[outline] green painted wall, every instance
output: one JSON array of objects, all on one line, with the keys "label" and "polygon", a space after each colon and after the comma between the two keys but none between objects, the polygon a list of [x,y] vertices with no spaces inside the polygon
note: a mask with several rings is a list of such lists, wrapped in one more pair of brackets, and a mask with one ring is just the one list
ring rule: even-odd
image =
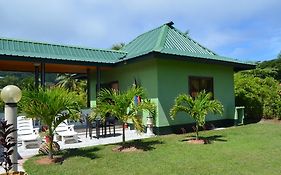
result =
[{"label": "green painted wall", "polygon": [[[145,88],[148,96],[148,98],[154,99],[157,98],[158,91],[157,70],[157,66],[156,61],[157,60],[154,59],[150,60],[145,60],[145,61],[128,64],[120,65],[110,70],[103,70],[101,73],[101,79],[102,83],[107,83],[113,81],[118,81],[119,83],[119,88],[121,91],[125,91],[133,85],[135,78],[140,85]],[[143,121],[145,125],[146,123],[146,118],[148,114],[146,113],[143,118]]]},{"label": "green painted wall", "polygon": [[157,59],[158,81],[158,90],[159,118],[158,127],[170,125],[175,125],[194,122],[194,120],[186,116],[183,112],[178,114],[175,120],[171,120],[169,116],[169,111],[174,102],[175,97],[182,93],[189,93],[188,78],[190,76],[194,76],[213,77],[214,81],[214,92],[215,98],[221,101],[224,106],[224,115],[220,117],[221,116],[209,115],[206,117],[207,121],[211,120],[228,119],[233,119],[234,115],[234,110],[235,104],[234,99],[233,68],[225,66],[209,64],[198,63],[194,63],[183,61],[167,60],[161,59]]},{"label": "green painted wall", "polygon": [[[158,105],[157,112],[156,127],[189,123],[195,122],[190,117],[186,117],[183,113],[179,113],[175,120],[171,120],[169,116],[169,111],[173,103],[176,96],[181,93],[188,93],[188,76],[196,76],[213,77],[214,81],[214,92],[215,98],[221,101],[224,106],[224,116],[207,115],[207,120],[233,119],[234,115],[234,109],[235,105],[234,100],[233,69],[234,68],[226,66],[200,63],[192,63],[184,61],[165,59],[153,59],[129,64],[120,65],[109,70],[105,70],[101,71],[101,83],[106,83],[114,81],[118,81],[120,90],[123,91],[132,86],[136,77],[137,82],[147,90],[148,97]],[[95,99],[96,95],[95,93],[96,75],[94,71],[91,77],[91,85],[92,89],[91,96],[91,105],[95,105]],[[144,115],[143,121],[146,125],[146,115]]]}]

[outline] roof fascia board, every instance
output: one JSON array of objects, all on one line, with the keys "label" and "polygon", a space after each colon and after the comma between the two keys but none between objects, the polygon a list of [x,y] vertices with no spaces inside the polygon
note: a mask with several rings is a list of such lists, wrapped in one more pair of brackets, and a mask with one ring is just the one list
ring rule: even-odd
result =
[{"label": "roof fascia board", "polygon": [[16,61],[29,62],[33,62],[35,63],[39,62],[46,63],[63,64],[75,65],[92,66],[98,66],[111,67],[115,64],[113,63],[107,63],[89,62],[85,61],[67,60],[54,59],[42,58],[29,57],[17,56],[12,56],[0,55],[0,60],[11,61]]},{"label": "roof fascia board", "polygon": [[253,69],[257,66],[253,64],[252,64],[229,62],[221,60],[217,60],[201,58],[196,57],[182,56],[175,55],[169,54],[165,54],[157,52],[154,53],[154,54],[157,58],[164,59],[169,59],[185,61],[189,61],[202,63],[206,63],[215,64],[224,65],[233,66],[234,68],[234,70],[242,70]]}]

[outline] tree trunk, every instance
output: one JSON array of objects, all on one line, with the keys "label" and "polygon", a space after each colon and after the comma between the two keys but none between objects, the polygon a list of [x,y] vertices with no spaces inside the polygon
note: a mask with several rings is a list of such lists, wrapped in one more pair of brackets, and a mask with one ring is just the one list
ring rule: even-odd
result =
[{"label": "tree trunk", "polygon": [[123,147],[125,144],[125,123],[123,123],[123,129],[122,142]]},{"label": "tree trunk", "polygon": [[199,127],[197,123],[196,124],[196,140],[198,140],[199,136],[198,131]]},{"label": "tree trunk", "polygon": [[49,148],[49,154],[48,155],[50,159],[53,159],[53,138],[54,140],[53,136],[54,138],[53,132],[50,132],[49,134],[50,140],[50,141],[49,145],[50,143]]}]

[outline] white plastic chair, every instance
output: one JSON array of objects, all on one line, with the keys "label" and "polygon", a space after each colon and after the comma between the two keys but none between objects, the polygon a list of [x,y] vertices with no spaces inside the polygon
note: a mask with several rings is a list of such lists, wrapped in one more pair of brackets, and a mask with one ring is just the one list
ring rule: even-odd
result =
[{"label": "white plastic chair", "polygon": [[41,141],[42,141],[39,135],[39,128],[33,128],[33,124],[32,119],[28,118],[27,118],[24,116],[18,116],[17,119],[17,124],[18,142],[22,143],[22,146],[25,148],[27,148],[29,144],[30,145],[38,147],[40,147]]},{"label": "white plastic chair", "polygon": [[63,144],[66,144],[66,142],[72,140],[76,143],[78,142],[78,133],[74,131],[74,125],[68,125],[68,124],[67,120],[65,120],[57,126],[55,130],[55,140],[61,140]]}]

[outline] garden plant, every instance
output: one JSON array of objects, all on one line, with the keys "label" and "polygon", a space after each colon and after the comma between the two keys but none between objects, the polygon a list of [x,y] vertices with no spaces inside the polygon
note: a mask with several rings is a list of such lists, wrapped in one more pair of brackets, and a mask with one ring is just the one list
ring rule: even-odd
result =
[{"label": "garden plant", "polygon": [[205,119],[207,114],[210,112],[215,113],[222,114],[223,110],[223,105],[217,100],[212,100],[212,94],[210,93],[206,93],[205,91],[201,91],[194,98],[189,95],[185,94],[181,94],[175,99],[175,103],[172,107],[170,111],[170,116],[171,116],[173,120],[177,115],[178,112],[185,112],[188,117],[192,117],[195,121],[196,125],[196,139],[197,141],[199,137],[198,135],[199,127],[203,127],[205,123]]},{"label": "garden plant", "polygon": [[42,89],[42,88],[37,91],[23,91],[23,97],[21,101],[21,106],[22,112],[26,114],[27,116],[32,118],[39,119],[42,123],[48,127],[47,134],[50,140],[49,148],[50,146],[49,157],[51,159],[53,159],[53,141],[56,127],[65,120],[70,118],[75,119],[80,117],[79,113],[81,101],[80,101],[78,96],[76,92],[71,92],[63,88],[59,87],[55,87],[47,89]]},{"label": "garden plant", "polygon": [[[111,89],[102,89],[98,95],[97,100],[97,105],[93,110],[92,119],[93,119],[99,116],[103,118],[109,114],[112,116],[117,117],[123,124],[123,132],[122,139],[123,147],[125,144],[125,124],[130,120],[132,121],[137,131],[143,131],[144,128],[142,122],[142,118],[141,113],[145,110],[155,115],[155,105],[151,101],[146,98],[145,91],[142,87],[136,87],[134,86],[127,90],[123,92]],[[135,97],[142,99],[141,102],[135,103]]]}]

